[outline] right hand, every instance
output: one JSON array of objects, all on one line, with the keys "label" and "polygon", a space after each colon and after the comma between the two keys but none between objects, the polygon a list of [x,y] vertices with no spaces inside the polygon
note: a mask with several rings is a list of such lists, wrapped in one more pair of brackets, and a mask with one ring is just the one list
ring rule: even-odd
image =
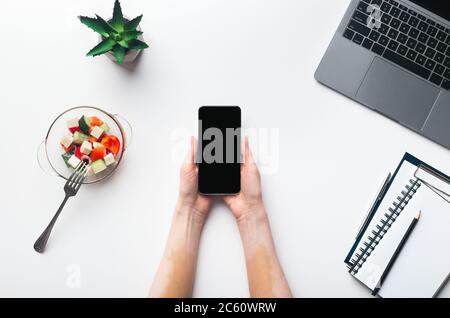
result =
[{"label": "right hand", "polygon": [[225,196],[224,200],[231,210],[238,222],[245,218],[259,214],[265,211],[263,203],[261,185],[261,177],[249,147],[248,137],[246,137],[242,148],[243,156],[243,162],[241,166],[241,190],[239,194]]}]

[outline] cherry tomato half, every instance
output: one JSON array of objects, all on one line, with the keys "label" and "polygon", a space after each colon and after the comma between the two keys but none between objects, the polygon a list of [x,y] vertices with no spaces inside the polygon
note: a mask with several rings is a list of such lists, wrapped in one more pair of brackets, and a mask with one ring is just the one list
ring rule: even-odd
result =
[{"label": "cherry tomato half", "polygon": [[90,157],[93,162],[97,160],[102,159],[106,156],[106,151],[104,147],[99,147],[92,149],[90,156]]},{"label": "cherry tomato half", "polygon": [[120,149],[120,143],[119,139],[115,136],[111,135],[107,135],[102,138],[101,142],[105,147],[108,150],[114,155],[116,156],[119,153]]}]

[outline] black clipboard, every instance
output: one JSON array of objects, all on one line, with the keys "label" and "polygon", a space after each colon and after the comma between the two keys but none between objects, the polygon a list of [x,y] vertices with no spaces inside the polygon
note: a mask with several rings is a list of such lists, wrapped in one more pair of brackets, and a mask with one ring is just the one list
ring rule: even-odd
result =
[{"label": "black clipboard", "polygon": [[[346,257],[344,261],[347,266],[349,267],[353,266],[351,259],[360,243],[366,230],[377,211],[392,183],[395,179],[398,173],[404,162],[409,162],[417,167],[416,174],[419,169],[423,169],[432,174],[438,178],[450,183],[450,177],[412,155],[406,152],[405,154],[395,171],[393,175],[389,174],[385,180],[383,185],[375,199],[370,209],[357,234],[355,241]],[[432,190],[438,194],[436,189]]]}]

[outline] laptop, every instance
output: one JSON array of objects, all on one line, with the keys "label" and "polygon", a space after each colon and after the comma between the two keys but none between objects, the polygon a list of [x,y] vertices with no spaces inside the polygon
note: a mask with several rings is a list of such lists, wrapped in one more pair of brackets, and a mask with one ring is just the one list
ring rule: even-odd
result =
[{"label": "laptop", "polygon": [[450,0],[352,0],[349,7],[322,60],[315,74],[317,81],[384,115],[445,147],[450,149]]}]

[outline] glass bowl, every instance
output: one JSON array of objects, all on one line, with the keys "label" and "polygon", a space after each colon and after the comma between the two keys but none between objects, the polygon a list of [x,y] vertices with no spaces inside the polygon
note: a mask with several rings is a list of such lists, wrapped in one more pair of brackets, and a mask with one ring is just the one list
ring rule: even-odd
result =
[{"label": "glass bowl", "polygon": [[39,166],[46,172],[60,177],[66,180],[70,177],[74,170],[67,167],[61,156],[63,153],[60,143],[62,139],[68,131],[67,125],[67,121],[74,118],[81,118],[82,115],[91,116],[95,116],[99,118],[109,126],[109,134],[117,136],[121,144],[119,152],[116,157],[116,164],[108,166],[106,170],[88,177],[84,181],[85,184],[90,184],[98,182],[110,176],[117,169],[121,162],[125,151],[131,145],[132,135],[132,128],[130,124],[124,117],[117,114],[111,114],[99,108],[91,106],[80,106],[68,109],[57,117],[52,123],[49,128],[45,138],[38,149],[37,158]]}]

